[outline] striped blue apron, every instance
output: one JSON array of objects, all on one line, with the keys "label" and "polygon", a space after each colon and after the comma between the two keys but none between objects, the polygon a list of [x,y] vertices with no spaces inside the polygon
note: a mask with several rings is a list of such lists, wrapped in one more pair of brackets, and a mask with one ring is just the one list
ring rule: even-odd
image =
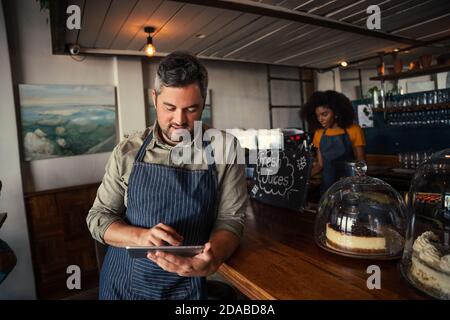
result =
[{"label": "striped blue apron", "polygon": [[[215,217],[215,203],[217,191],[217,178],[214,164],[208,165],[208,170],[188,170],[180,168],[143,162],[146,149],[152,138],[151,132],[137,154],[129,180],[128,199],[128,205],[124,220],[131,225],[146,228],[150,228],[161,222],[174,228],[184,238],[182,245],[202,245],[208,241]],[[124,248],[120,248],[110,246],[107,251],[100,276],[99,299],[206,299],[206,281],[204,277],[181,277],[174,273],[166,272],[149,259],[131,259]]]},{"label": "striped blue apron", "polygon": [[326,129],[324,129],[320,142],[320,150],[323,160],[323,167],[321,187],[321,194],[323,194],[337,181],[342,177],[345,177],[345,162],[354,160],[354,156],[352,144],[350,138],[346,129],[344,129],[344,134],[333,136],[326,136]]}]

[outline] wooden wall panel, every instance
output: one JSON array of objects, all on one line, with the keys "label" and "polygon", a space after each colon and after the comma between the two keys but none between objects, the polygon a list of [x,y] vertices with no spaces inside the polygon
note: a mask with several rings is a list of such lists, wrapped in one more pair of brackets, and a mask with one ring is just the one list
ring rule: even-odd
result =
[{"label": "wooden wall panel", "polygon": [[45,194],[41,196],[29,198],[26,203],[28,212],[33,212],[34,214],[29,217],[29,222],[35,233],[41,236],[50,235],[60,230],[63,224],[62,217],[58,215],[55,199],[53,195],[49,194]]},{"label": "wooden wall panel", "polygon": [[98,270],[95,252],[95,243],[90,234],[86,224],[86,217],[94,201],[99,184],[89,185],[28,194],[25,197],[30,238],[38,299],[55,299],[66,298],[80,292],[79,290],[69,290],[66,285],[68,276],[67,267],[71,265],[78,265],[81,270],[81,291],[93,288],[98,285]]}]

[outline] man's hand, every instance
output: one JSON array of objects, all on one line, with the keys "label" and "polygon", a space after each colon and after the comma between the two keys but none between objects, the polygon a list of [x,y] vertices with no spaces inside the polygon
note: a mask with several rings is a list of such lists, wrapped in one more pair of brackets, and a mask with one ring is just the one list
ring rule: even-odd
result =
[{"label": "man's hand", "polygon": [[[205,245],[203,252],[191,258],[179,256],[163,252],[149,253],[148,257],[166,271],[175,273],[181,276],[206,276],[215,272],[220,266],[232,254],[239,244],[239,238],[232,232],[225,230],[216,230],[211,236],[210,240]],[[122,221],[116,221],[106,230],[104,238],[106,243],[110,245],[118,247],[135,246],[149,246],[180,245],[184,238],[180,235],[171,227],[161,223],[149,229],[142,228],[128,225]]]},{"label": "man's hand", "polygon": [[149,229],[142,232],[139,237],[138,245],[143,246],[161,246],[170,245],[177,246],[181,244],[184,238],[180,235],[171,227],[162,223],[160,223]]},{"label": "man's hand", "polygon": [[147,256],[148,258],[160,266],[163,270],[177,274],[180,276],[188,277],[201,276],[207,276],[214,273],[222,263],[217,261],[211,249],[211,243],[209,242],[205,244],[203,252],[193,257],[184,257],[160,251],[154,252],[149,252]]},{"label": "man's hand", "polygon": [[203,252],[191,258],[179,256],[159,251],[150,253],[146,256],[151,260],[159,265],[163,269],[169,272],[175,273],[181,276],[191,277],[194,276],[207,276],[212,274],[217,271],[221,264],[229,258],[239,244],[239,238],[233,233],[227,230],[216,230],[211,236],[210,240],[205,245]]},{"label": "man's hand", "polygon": [[109,245],[117,247],[136,246],[158,246],[170,244],[171,245],[180,245],[184,238],[180,235],[171,227],[162,223],[156,225],[150,229],[132,226],[127,224],[123,221],[117,221],[112,223],[106,231],[104,237],[105,242]]}]

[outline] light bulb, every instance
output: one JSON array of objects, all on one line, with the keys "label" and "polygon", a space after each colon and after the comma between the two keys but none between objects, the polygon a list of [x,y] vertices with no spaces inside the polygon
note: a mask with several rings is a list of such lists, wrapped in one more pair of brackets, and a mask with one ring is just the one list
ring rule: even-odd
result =
[{"label": "light bulb", "polygon": [[147,56],[151,57],[155,55],[156,51],[156,50],[153,44],[150,43],[146,45],[144,50]]},{"label": "light bulb", "polygon": [[347,67],[348,65],[349,64],[345,61],[341,61],[343,62],[340,62],[340,65],[343,67]]}]

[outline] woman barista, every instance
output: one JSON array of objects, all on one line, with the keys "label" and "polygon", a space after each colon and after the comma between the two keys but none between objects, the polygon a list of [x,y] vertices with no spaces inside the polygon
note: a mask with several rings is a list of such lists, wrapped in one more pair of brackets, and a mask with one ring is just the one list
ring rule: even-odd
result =
[{"label": "woman barista", "polygon": [[303,118],[307,119],[310,130],[315,130],[313,141],[313,145],[318,149],[317,158],[312,170],[312,176],[322,171],[321,192],[322,194],[334,183],[345,175],[345,168],[346,162],[351,162],[357,160],[364,160],[365,156],[364,150],[365,142],[364,134],[360,126],[353,123],[354,119],[354,111],[350,101],[346,96],[338,92],[329,90],[324,92],[320,91],[314,92],[306,104],[303,109]]}]

